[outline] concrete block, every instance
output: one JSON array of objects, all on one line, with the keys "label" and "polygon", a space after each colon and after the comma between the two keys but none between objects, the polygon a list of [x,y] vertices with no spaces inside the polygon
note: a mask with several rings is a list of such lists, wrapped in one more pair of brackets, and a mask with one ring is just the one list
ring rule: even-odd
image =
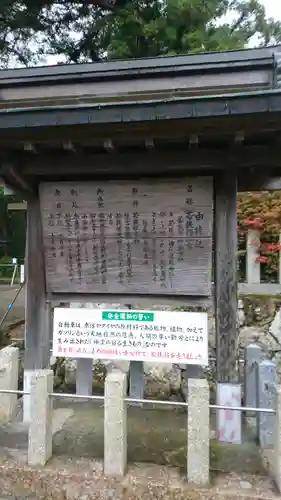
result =
[{"label": "concrete block", "polygon": [[281,386],[279,385],[275,388],[276,400],[276,405],[275,428],[275,444],[274,448],[273,469],[273,473],[275,482],[279,493],[281,493]]},{"label": "concrete block", "polygon": [[[217,438],[219,442],[234,444],[241,444],[242,440],[241,432],[242,424],[242,412],[228,409],[216,411],[217,431]],[[218,406],[233,407],[241,407],[242,393],[242,389],[240,384],[224,383],[217,383],[217,395],[216,402]]]},{"label": "concrete block", "polygon": [[[129,371],[129,397],[133,399],[144,399],[144,387],[145,383],[144,376],[144,363],[141,361],[131,361]],[[131,406],[142,406],[142,403],[138,403],[130,403]]]},{"label": "concrete block", "polygon": [[[0,388],[4,390],[18,390],[19,357],[19,349],[14,347],[6,347],[0,351]],[[12,420],[13,417],[17,408],[17,404],[18,400],[17,394],[8,394],[0,393],[0,423],[6,423]]]},{"label": "concrete block", "polygon": [[[244,379],[245,389],[244,394],[245,402],[245,406],[255,408],[258,403],[258,366],[261,361],[261,356],[262,352],[261,347],[256,344],[249,344],[245,349]],[[255,416],[252,412],[246,412],[246,417]]]},{"label": "concrete block", "polygon": [[210,427],[209,404],[209,387],[208,382],[204,379],[188,379],[188,396],[187,400],[188,404],[187,433],[187,481],[199,486],[209,484],[209,445]]},{"label": "concrete block", "polygon": [[124,476],[127,464],[127,409],[125,400],[127,389],[127,374],[118,370],[114,370],[107,375],[105,382],[104,418],[104,472],[105,476]]},{"label": "concrete block", "polygon": [[[276,399],[276,392],[275,388],[276,384],[276,364],[270,360],[265,360],[258,365],[258,407],[266,409],[275,409]],[[273,448],[275,444],[275,419],[274,414],[264,413],[257,413],[257,422],[258,438],[261,448]]]},{"label": "concrete block", "polygon": [[49,394],[53,392],[53,370],[39,370],[34,372],[31,382],[31,394],[30,398],[31,414],[31,419],[29,427],[28,458],[28,465],[44,465],[52,455],[52,431],[53,401]]}]

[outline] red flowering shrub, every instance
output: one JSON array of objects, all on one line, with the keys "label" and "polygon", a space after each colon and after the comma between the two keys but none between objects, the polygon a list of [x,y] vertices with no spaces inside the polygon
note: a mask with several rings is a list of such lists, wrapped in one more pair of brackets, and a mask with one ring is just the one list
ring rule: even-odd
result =
[{"label": "red flowering shrub", "polygon": [[280,236],[281,230],[281,192],[277,192],[242,193],[238,195],[237,215],[238,225],[238,252],[240,264],[240,278],[245,277],[243,270],[245,264],[243,261],[246,251],[246,234],[249,229],[258,230],[260,233],[260,241],[254,241],[250,243],[257,246],[257,261],[261,263],[261,277],[263,281],[272,282],[276,281],[277,277],[279,262],[279,252],[281,248]]}]

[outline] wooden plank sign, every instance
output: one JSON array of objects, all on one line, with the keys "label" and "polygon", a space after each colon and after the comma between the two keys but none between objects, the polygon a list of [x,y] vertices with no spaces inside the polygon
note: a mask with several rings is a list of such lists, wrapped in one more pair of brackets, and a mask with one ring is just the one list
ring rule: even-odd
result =
[{"label": "wooden plank sign", "polygon": [[42,183],[40,187],[40,200],[45,253],[46,273],[48,291],[54,293],[170,294],[207,296],[211,293],[212,232],[213,220],[213,180],[209,177],[194,177],[194,178],[140,181],[76,182]]}]

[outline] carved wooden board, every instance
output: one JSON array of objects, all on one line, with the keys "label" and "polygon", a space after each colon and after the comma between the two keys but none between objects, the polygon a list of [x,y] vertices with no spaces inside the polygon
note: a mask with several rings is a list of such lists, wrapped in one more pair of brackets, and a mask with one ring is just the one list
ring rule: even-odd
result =
[{"label": "carved wooden board", "polygon": [[47,284],[49,292],[74,293],[169,294],[206,296],[210,294],[211,288],[212,237],[213,215],[213,179],[209,177],[195,177],[186,179],[151,180],[145,181],[74,182],[44,183],[40,185],[40,200],[45,253]]}]

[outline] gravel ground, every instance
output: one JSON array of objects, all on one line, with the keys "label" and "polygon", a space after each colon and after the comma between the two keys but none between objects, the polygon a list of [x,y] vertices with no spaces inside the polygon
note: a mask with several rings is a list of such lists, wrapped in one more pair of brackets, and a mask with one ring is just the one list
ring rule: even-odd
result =
[{"label": "gravel ground", "polygon": [[56,406],[70,410],[69,417],[60,430],[53,437],[53,457],[43,469],[27,467],[27,430],[21,423],[13,424],[0,428],[0,491],[4,499],[13,498],[7,495],[13,493],[18,499],[33,500],[196,500],[233,500],[239,498],[246,500],[271,500],[280,499],[263,466],[258,449],[252,439],[245,438],[242,446],[224,446],[211,442],[211,487],[194,490],[185,482],[186,452],[186,415],[183,411],[146,409],[134,407],[128,408],[128,472],[125,478],[111,480],[104,478],[102,462],[103,454],[103,408],[95,403],[72,403],[68,400],[56,399]]}]

